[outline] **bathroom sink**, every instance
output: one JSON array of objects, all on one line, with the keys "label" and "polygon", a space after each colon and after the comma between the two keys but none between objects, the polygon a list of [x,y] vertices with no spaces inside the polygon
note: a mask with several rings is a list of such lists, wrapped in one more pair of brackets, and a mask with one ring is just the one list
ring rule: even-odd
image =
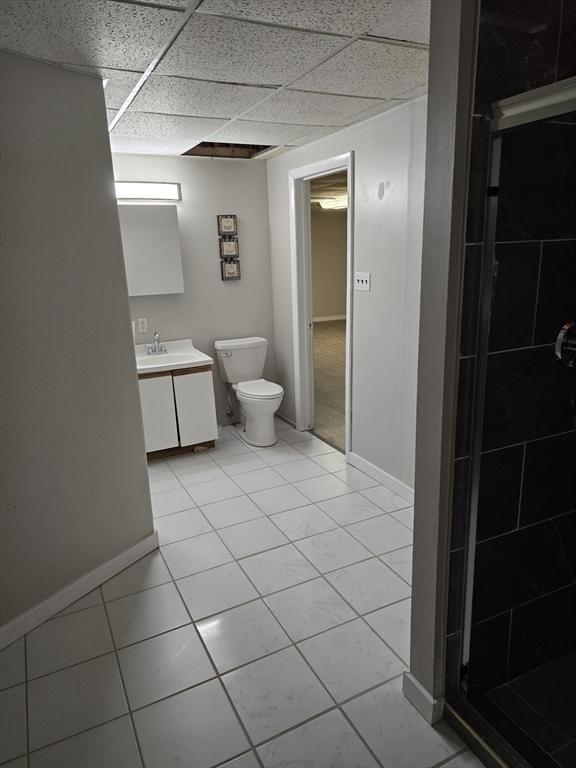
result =
[{"label": "bathroom sink", "polygon": [[213,359],[194,347],[191,339],[183,339],[174,341],[162,342],[167,350],[164,354],[148,354],[149,344],[135,345],[137,373],[149,373],[208,365],[213,364]]}]

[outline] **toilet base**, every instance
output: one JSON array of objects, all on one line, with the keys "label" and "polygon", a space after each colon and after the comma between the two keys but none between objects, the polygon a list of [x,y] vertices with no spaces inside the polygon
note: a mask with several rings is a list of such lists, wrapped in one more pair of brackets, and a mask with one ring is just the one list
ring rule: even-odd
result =
[{"label": "toilet base", "polygon": [[257,447],[270,447],[276,444],[278,441],[273,422],[272,425],[273,426],[272,435],[270,435],[268,430],[262,431],[261,429],[257,430],[257,434],[254,434],[255,430],[247,430],[245,424],[245,420],[243,417],[243,420],[235,425],[238,438],[247,445]]}]

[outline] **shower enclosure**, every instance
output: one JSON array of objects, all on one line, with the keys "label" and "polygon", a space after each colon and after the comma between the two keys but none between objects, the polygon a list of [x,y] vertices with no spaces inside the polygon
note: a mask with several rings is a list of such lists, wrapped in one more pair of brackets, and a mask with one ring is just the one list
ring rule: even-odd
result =
[{"label": "shower enclosure", "polygon": [[455,470],[447,650],[447,704],[481,734],[509,764],[539,768],[576,768],[576,381],[576,219],[576,78],[566,81],[496,104],[479,134],[487,151],[483,206],[483,231],[466,248],[461,337],[459,412]]}]

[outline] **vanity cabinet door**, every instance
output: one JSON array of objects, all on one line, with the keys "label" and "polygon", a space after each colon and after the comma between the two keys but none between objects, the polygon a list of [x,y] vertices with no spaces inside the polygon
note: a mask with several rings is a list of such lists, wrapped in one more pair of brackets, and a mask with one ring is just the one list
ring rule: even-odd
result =
[{"label": "vanity cabinet door", "polygon": [[178,433],[175,408],[172,375],[169,375],[139,379],[139,386],[145,438],[146,453],[178,446]]},{"label": "vanity cabinet door", "polygon": [[202,371],[180,374],[176,371],[173,372],[174,391],[176,400],[181,447],[213,440],[218,438],[213,384],[211,369]]}]

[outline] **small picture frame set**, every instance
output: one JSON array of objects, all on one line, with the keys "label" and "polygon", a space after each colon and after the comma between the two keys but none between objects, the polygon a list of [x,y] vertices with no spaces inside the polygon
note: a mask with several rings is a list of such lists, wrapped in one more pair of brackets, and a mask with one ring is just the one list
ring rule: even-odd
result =
[{"label": "small picture frame set", "polygon": [[237,217],[235,214],[222,214],[217,216],[219,243],[219,249],[221,272],[222,281],[240,280],[241,276],[240,269],[238,236]]}]

